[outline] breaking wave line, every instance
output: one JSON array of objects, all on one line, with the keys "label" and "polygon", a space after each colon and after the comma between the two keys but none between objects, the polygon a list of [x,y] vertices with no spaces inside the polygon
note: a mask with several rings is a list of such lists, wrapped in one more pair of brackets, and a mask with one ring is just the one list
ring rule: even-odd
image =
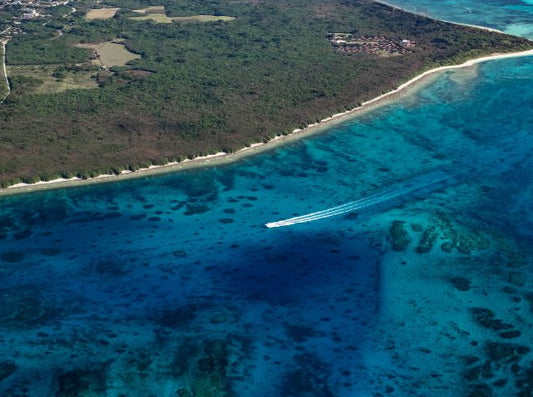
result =
[{"label": "breaking wave line", "polygon": [[274,228],[309,222],[344,214],[372,206],[380,204],[387,201],[392,200],[413,192],[428,188],[432,191],[442,188],[445,182],[452,178],[452,177],[443,172],[438,171],[422,175],[394,185],[379,193],[347,203],[324,210],[313,212],[308,214],[274,222],[265,223],[266,228]]}]

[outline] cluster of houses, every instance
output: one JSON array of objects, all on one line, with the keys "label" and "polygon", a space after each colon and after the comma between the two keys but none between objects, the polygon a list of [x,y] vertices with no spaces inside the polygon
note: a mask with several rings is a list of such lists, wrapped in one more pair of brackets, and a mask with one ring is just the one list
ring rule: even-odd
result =
[{"label": "cluster of houses", "polygon": [[15,7],[20,10],[21,13],[19,17],[15,17],[15,20],[29,20],[34,18],[40,16],[40,14],[37,10],[39,9],[67,5],[71,0],[1,0],[0,5],[0,9],[11,8]]},{"label": "cluster of houses", "polygon": [[362,53],[382,55],[400,55],[412,52],[416,45],[416,43],[409,39],[397,40],[393,40],[384,36],[358,36],[351,33],[330,33],[328,36],[329,43],[339,52],[344,53]]},{"label": "cluster of houses", "polygon": [[15,15],[11,17],[11,21],[7,27],[2,31],[0,33],[0,37],[10,40],[12,35],[19,34],[25,34],[21,26],[22,22],[30,20],[39,17],[45,17],[50,16],[45,13],[47,8],[68,5],[72,0],[0,0],[0,10],[6,9],[11,11]]},{"label": "cluster of houses", "polygon": [[54,7],[62,5],[67,5],[71,0],[2,0],[0,3],[0,9],[11,6],[24,7],[28,8],[35,7]]}]

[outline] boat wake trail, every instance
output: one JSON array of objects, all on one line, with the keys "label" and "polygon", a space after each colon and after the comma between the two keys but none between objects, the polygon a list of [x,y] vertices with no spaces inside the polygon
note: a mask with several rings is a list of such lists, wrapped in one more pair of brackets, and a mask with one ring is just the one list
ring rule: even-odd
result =
[{"label": "boat wake trail", "polygon": [[266,223],[266,228],[274,228],[315,221],[352,212],[380,204],[415,192],[420,193],[429,193],[433,191],[441,189],[449,185],[450,180],[455,178],[441,171],[436,171],[430,173],[415,177],[393,185],[377,193],[361,199],[327,209],[279,221]]},{"label": "boat wake trail", "polygon": [[[480,176],[485,177],[499,176],[511,177],[521,170],[529,171],[528,164],[530,164],[533,153],[531,134],[527,133],[523,136],[513,137],[507,140],[500,140],[497,145],[491,144],[480,149],[480,142],[473,141],[472,146],[476,151],[465,150],[465,156],[447,167],[416,176],[391,185],[369,196],[324,210],[314,212],[304,215],[265,224],[266,228],[274,228],[315,221],[356,211],[406,197],[422,197],[436,191],[450,186],[454,184],[472,180]],[[512,176],[508,175],[512,170]]]}]

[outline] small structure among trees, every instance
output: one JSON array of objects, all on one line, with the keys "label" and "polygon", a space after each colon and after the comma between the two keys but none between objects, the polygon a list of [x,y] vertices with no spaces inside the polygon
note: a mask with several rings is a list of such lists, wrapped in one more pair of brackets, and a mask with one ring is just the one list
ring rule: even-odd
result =
[{"label": "small structure among trees", "polygon": [[409,39],[395,40],[382,36],[357,36],[351,33],[328,33],[328,39],[331,45],[335,48],[337,52],[346,53],[361,53],[374,54],[382,56],[397,55],[401,55],[407,53],[412,52],[416,45],[414,41]]}]

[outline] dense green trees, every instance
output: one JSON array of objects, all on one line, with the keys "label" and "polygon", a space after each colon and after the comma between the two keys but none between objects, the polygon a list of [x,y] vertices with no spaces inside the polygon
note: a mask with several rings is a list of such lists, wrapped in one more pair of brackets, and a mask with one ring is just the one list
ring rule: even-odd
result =
[{"label": "dense green trees", "polygon": [[[57,74],[88,60],[88,50],[73,47],[75,43],[122,38],[128,49],[143,56],[128,66],[99,72],[100,89],[73,90],[58,94],[34,94],[32,88],[38,81],[19,78],[13,80],[14,92],[0,109],[0,181],[6,182],[18,178],[60,174],[88,176],[98,172],[112,172],[145,164],[217,152],[221,149],[230,152],[306,125],[390,90],[422,70],[431,66],[463,60],[472,55],[531,48],[531,43],[519,38],[448,24],[409,14],[366,0],[341,1],[325,0],[329,6],[322,9],[318,0],[300,0],[288,2],[267,0],[259,4],[218,0],[204,2],[179,0],[153,1],[138,0],[116,1],[116,6],[136,8],[164,4],[172,15],[221,14],[237,17],[231,22],[156,24],[150,21],[131,21],[123,11],[110,20],[86,21],[81,15],[93,2],[80,3],[80,14],[59,19],[53,24],[27,24],[31,34],[16,37],[8,44],[8,63],[13,64],[35,64],[58,63]],[[393,57],[379,57],[367,54],[345,55],[335,52],[325,37],[330,32],[354,32],[367,35],[383,35],[396,40],[408,38],[417,42],[414,53]],[[55,32],[59,22],[64,24],[64,35],[58,38]]]},{"label": "dense green trees", "polygon": [[25,34],[14,35],[9,42],[6,56],[8,65],[27,65],[44,64],[65,63],[86,62],[88,55],[88,50],[74,47],[76,39],[67,34],[57,38],[56,28],[56,24],[45,24],[39,20],[34,22],[27,22],[23,25]]}]

